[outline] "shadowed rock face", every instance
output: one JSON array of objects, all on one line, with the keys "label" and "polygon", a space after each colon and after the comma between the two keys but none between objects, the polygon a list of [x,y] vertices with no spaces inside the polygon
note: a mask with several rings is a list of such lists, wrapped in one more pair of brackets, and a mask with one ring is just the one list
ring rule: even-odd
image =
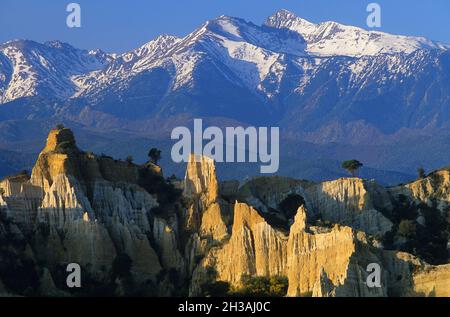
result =
[{"label": "shadowed rock face", "polygon": [[[408,253],[384,249],[380,240],[394,225],[390,218],[400,194],[412,202],[436,204],[443,213],[448,207],[448,171],[439,171],[422,180],[402,186],[386,189],[372,182],[353,177],[318,183],[275,177],[255,178],[243,184],[229,183],[225,186],[218,183],[213,160],[206,157],[190,156],[183,187],[184,199],[176,198],[170,204],[160,205],[160,192],[150,188],[161,176],[160,169],[151,164],[137,165],[87,153],[78,149],[72,132],[67,129],[51,130],[46,144],[33,169],[31,177],[20,175],[0,181],[0,294],[22,294],[27,284],[39,295],[67,295],[68,290],[61,282],[61,270],[68,263],[79,263],[89,278],[101,285],[113,285],[115,294],[123,294],[123,289],[130,281],[121,276],[112,278],[113,267],[117,269],[117,259],[126,254],[132,262],[129,274],[137,290],[151,284],[152,294],[147,290],[143,295],[201,295],[205,284],[217,281],[228,282],[233,289],[241,288],[243,276],[284,276],[288,278],[287,296],[400,296],[425,295],[450,296],[448,265],[433,266]],[[367,287],[367,267],[372,262],[381,266],[381,288]],[[27,268],[31,273],[19,288],[7,276],[23,263],[31,263]],[[292,218],[281,210],[283,201],[292,194],[298,195],[303,203],[295,207]],[[274,217],[288,225],[281,229],[273,223]],[[13,250],[15,263],[6,250]],[[177,203],[183,208],[174,209],[172,205]]]},{"label": "shadowed rock face", "polygon": [[[383,250],[381,244],[373,239],[373,235],[381,237],[394,225],[383,213],[390,213],[395,203],[395,196],[392,189],[386,189],[373,182],[354,178],[346,178],[320,183],[300,181],[279,177],[262,177],[253,179],[239,187],[234,187],[233,193],[229,185],[226,189],[226,197],[235,197],[247,203],[238,202],[232,203],[233,215],[229,238],[211,247],[193,273],[190,291],[192,295],[200,295],[202,286],[209,281],[212,270],[216,279],[228,282],[235,289],[240,287],[243,275],[258,276],[287,276],[289,281],[287,296],[418,296],[438,294],[444,296],[448,293],[446,270],[446,266],[431,266],[413,256],[403,252]],[[294,193],[304,197],[305,205],[300,206],[287,233],[271,226],[266,218],[288,195]],[[366,280],[369,274],[366,268],[371,263],[378,263],[382,270],[382,288],[368,288]],[[309,225],[308,218],[319,216],[328,222],[341,224],[326,228]],[[438,283],[435,276],[439,276],[442,280]],[[210,170],[208,164],[203,168]],[[430,270],[435,273],[424,273]]]},{"label": "shadowed rock face", "polygon": [[[29,242],[36,259],[53,272],[61,265],[74,262],[79,264],[97,279],[105,283],[106,273],[110,269],[117,254],[126,253],[132,259],[135,279],[155,279],[162,268],[160,261],[149,240],[152,233],[151,219],[147,215],[153,207],[158,205],[156,198],[137,185],[138,179],[138,168],[112,159],[93,156],[80,151],[76,148],[74,136],[69,129],[51,130],[45,147],[34,166],[30,180],[19,185],[7,180],[1,185],[8,188],[5,198],[9,216],[18,221],[17,225],[33,235]],[[118,172],[115,177],[109,177],[114,171]],[[118,174],[122,180],[113,180]],[[23,214],[30,214],[25,218]]]}]

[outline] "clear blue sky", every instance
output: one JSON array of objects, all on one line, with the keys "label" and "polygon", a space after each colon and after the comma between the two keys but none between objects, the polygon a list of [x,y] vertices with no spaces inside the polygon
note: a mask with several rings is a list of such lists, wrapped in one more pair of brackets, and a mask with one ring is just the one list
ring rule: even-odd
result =
[{"label": "clear blue sky", "polygon": [[[241,17],[260,25],[267,16],[281,8],[285,8],[310,21],[317,22],[332,20],[342,23],[364,27],[367,15],[365,8],[369,2],[378,2],[382,7],[382,31],[399,34],[424,36],[434,40],[450,43],[450,0],[444,0],[130,0],[126,1],[112,0],[0,0],[0,43],[13,39],[21,38],[42,41],[57,39],[68,42],[79,48],[100,48],[110,52],[122,52],[136,47],[150,40],[160,34],[186,35],[207,20],[224,14]],[[65,9],[69,2],[78,2],[82,9],[82,29],[68,29],[65,23],[67,14]]]}]

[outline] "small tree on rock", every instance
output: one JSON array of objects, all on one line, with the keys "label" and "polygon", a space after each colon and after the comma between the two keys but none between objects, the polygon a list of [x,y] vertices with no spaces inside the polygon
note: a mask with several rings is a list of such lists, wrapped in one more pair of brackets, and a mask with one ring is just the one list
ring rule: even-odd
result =
[{"label": "small tree on rock", "polygon": [[129,164],[131,165],[133,162],[133,157],[130,155],[126,157],[125,161]]},{"label": "small tree on rock", "polygon": [[148,154],[149,157],[151,162],[157,165],[158,162],[161,158],[161,150],[160,150],[156,148],[151,148]]},{"label": "small tree on rock", "polygon": [[417,170],[419,180],[420,179],[424,179],[426,176],[426,175],[425,171],[423,167],[419,167]]},{"label": "small tree on rock", "polygon": [[349,172],[352,176],[353,177],[355,177],[356,173],[359,168],[363,166],[363,164],[357,160],[353,160],[348,160],[343,162],[342,164],[342,168],[343,168]]}]

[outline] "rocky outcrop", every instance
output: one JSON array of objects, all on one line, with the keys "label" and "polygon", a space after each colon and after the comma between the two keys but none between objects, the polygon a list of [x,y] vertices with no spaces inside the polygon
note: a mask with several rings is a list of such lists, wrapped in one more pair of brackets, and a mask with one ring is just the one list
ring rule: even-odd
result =
[{"label": "rocky outcrop", "polygon": [[388,192],[383,188],[370,181],[366,181],[358,178],[342,178],[337,180],[319,183],[306,182],[283,177],[258,177],[242,186],[239,192],[239,197],[259,210],[265,213],[272,209],[279,209],[279,205],[289,194],[295,194],[300,196],[304,199],[311,218],[319,218],[325,221],[347,225],[357,230],[361,230],[370,234],[377,234],[381,236],[392,228],[392,222],[382,214],[381,209],[391,210],[391,199]]},{"label": "rocky outcrop", "polygon": [[281,275],[285,271],[286,263],[286,237],[282,234],[273,228],[251,207],[243,203],[236,202],[234,209],[234,217],[232,230],[232,234],[229,241],[219,250],[215,249],[216,252],[214,256],[219,279],[228,281],[233,285],[239,285],[242,275],[247,274],[252,276],[256,275],[263,276]]},{"label": "rocky outcrop", "polygon": [[[350,259],[356,248],[352,229],[348,227],[335,227],[329,232],[318,234],[310,234],[305,231],[306,213],[304,208],[300,207],[295,219],[294,223],[291,227],[289,239],[287,247],[288,265],[288,274],[289,282],[288,296],[299,296],[312,292],[316,283],[322,283],[325,277],[320,275],[326,275],[327,281],[334,285],[339,285],[344,283],[346,277]],[[325,274],[321,273],[322,269]]]},{"label": "rocky outcrop", "polygon": [[[370,186],[375,188],[376,184],[368,184],[367,181],[357,178],[343,178],[333,181],[324,182],[308,188],[307,196],[312,208],[313,213],[319,216],[324,220],[347,225],[357,230],[360,230],[370,234],[377,234],[382,235],[391,229],[392,225],[391,221],[384,216],[379,210],[376,210],[371,193],[367,188]],[[391,198],[385,193],[384,201],[389,202]]]},{"label": "rocky outcrop", "polygon": [[184,196],[187,198],[189,203],[187,207],[183,218],[184,228],[189,234],[185,250],[187,271],[192,273],[197,263],[197,259],[202,258],[210,247],[220,242],[228,237],[228,232],[226,211],[229,209],[229,204],[219,197],[219,186],[216,175],[214,162],[211,158],[192,154],[189,158],[184,181]]},{"label": "rocky outcrop", "polygon": [[228,236],[228,232],[227,227],[223,219],[220,204],[215,202],[208,206],[208,207],[203,213],[201,219],[201,224],[199,233],[201,237],[208,238],[216,241],[220,241]]},{"label": "rocky outcrop", "polygon": [[[303,205],[299,208],[288,236],[270,226],[256,210],[246,204],[236,202],[235,206],[233,225],[230,239],[221,245],[217,245],[210,249],[192,275],[191,295],[201,294],[201,288],[211,277],[212,271],[216,280],[229,282],[233,289],[240,288],[243,275],[256,276],[287,276],[289,282],[287,296],[351,297],[394,296],[448,296],[448,266],[430,266],[405,252],[385,251],[371,244],[365,233],[356,231],[348,226],[335,225],[331,228],[313,227],[308,226],[306,221],[308,212]],[[370,263],[380,265],[381,283],[380,287],[369,287],[367,281],[371,270],[367,271]]]},{"label": "rocky outcrop", "polygon": [[450,264],[446,264],[448,265],[443,265],[431,267],[427,267],[413,274],[413,281],[414,293],[421,296],[440,297],[450,297]]},{"label": "rocky outcrop", "polygon": [[382,296],[386,294],[385,288],[370,290],[363,284],[368,273],[358,264],[361,260],[357,252],[357,246],[359,242],[354,231],[349,227],[336,226],[329,230],[321,231],[317,228],[312,228],[317,232],[307,232],[306,217],[306,210],[303,205],[298,211],[288,237],[270,226],[256,210],[244,203],[236,203],[231,238],[223,245],[211,249],[194,273],[191,288],[192,295],[201,291],[201,284],[207,282],[209,270],[215,271],[218,280],[229,282],[232,287],[239,289],[243,275],[258,276],[287,276],[289,281],[288,296],[306,296],[317,295],[325,293],[329,296]]},{"label": "rocky outcrop", "polygon": [[214,161],[210,158],[206,156],[200,156],[193,154],[191,154],[187,165],[184,188],[184,195],[188,197],[198,197],[199,199],[200,207],[204,209],[207,206],[217,200],[219,187],[215,171]]},{"label": "rocky outcrop", "polygon": [[221,245],[213,247],[206,255],[193,274],[191,286],[191,294],[196,295],[201,291],[201,284],[208,279],[208,269],[217,272],[216,279],[229,282],[232,286],[237,287],[240,285],[242,276],[247,275],[253,276],[258,275],[264,276],[279,275],[283,275],[286,265],[286,245],[287,237],[273,228],[260,216],[256,210],[244,203],[240,203],[236,202],[234,208],[234,215],[232,233],[228,241]]},{"label": "rocky outcrop", "polygon": [[403,195],[416,203],[424,203],[428,205],[435,203],[437,208],[442,212],[447,211],[450,205],[450,168],[438,170],[430,174],[424,178],[408,184],[394,187],[389,190],[395,196]]},{"label": "rocky outcrop", "polygon": [[[147,233],[151,230],[146,213],[157,205],[156,200],[136,184],[138,177],[137,168],[133,166],[126,167],[125,162],[115,162],[110,159],[100,158],[82,153],[76,147],[72,133],[67,129],[51,131],[46,146],[38,159],[31,176],[31,183],[43,190],[43,200],[37,211],[37,223],[39,227],[48,227],[49,235],[36,246],[49,262],[50,268],[57,263],[74,262],[91,267],[94,272],[103,267],[109,267],[117,254],[127,253],[133,261],[133,269],[139,277],[155,277],[161,269],[158,257],[148,241]],[[116,179],[122,182],[116,183]]]},{"label": "rocky outcrop", "polygon": [[[126,254],[132,259],[132,271],[136,280],[156,279],[162,268],[159,257],[152,246],[149,235],[160,227],[150,225],[149,215],[154,207],[158,206],[156,198],[139,186],[139,166],[82,152],[76,147],[75,138],[69,129],[58,129],[50,132],[46,145],[34,166],[30,180],[7,180],[2,183],[4,203],[12,220],[17,223],[22,230],[33,233],[31,244],[37,260],[47,266],[50,272],[65,264],[74,262],[79,264],[93,276],[101,280],[105,277],[105,269],[110,269],[117,254]],[[164,264],[171,268],[175,266],[181,269],[182,263],[174,264],[167,260],[166,253],[174,251],[166,249],[174,237],[167,237],[158,231],[155,235],[162,244]]]},{"label": "rocky outcrop", "polygon": [[161,256],[161,262],[164,268],[170,269],[174,269],[184,275],[184,260],[179,251],[178,246],[178,237],[174,229],[173,230],[174,225],[169,225],[166,220],[159,218],[155,217],[154,221],[153,232],[154,239],[160,250]]},{"label": "rocky outcrop", "polygon": [[[149,163],[141,166],[79,151],[71,131],[67,129],[52,130],[44,149],[39,156],[30,177],[22,174],[7,178],[0,183],[0,294],[23,293],[25,287],[14,287],[14,279],[5,273],[4,262],[18,267],[17,271],[26,270],[36,294],[48,296],[69,296],[71,291],[61,288],[61,271],[67,263],[77,262],[91,279],[102,285],[110,285],[112,275],[117,285],[116,294],[128,294],[130,281],[137,283],[135,289],[151,288],[154,295],[186,295],[185,282],[189,281],[189,295],[201,295],[206,282],[225,281],[234,291],[242,286],[243,276],[260,277],[282,276],[288,278],[287,296],[449,296],[450,269],[448,265],[433,266],[408,253],[384,249],[380,239],[394,226],[387,216],[395,220],[393,213],[398,207],[397,201],[402,194],[413,203],[426,203],[445,213],[448,207],[449,176],[446,170],[433,173],[426,178],[406,185],[386,189],[373,182],[356,178],[346,178],[320,183],[296,180],[282,177],[260,177],[244,182],[218,182],[213,161],[206,157],[191,156],[184,181],[171,180],[183,189],[183,201],[171,201],[162,206],[156,185],[167,186],[158,167]],[[368,287],[369,265],[377,264],[381,271],[380,287]],[[292,212],[286,213],[286,200],[294,194],[298,199]],[[127,257],[131,260],[130,272],[113,272],[127,267]],[[177,203],[185,209],[175,209]]]}]

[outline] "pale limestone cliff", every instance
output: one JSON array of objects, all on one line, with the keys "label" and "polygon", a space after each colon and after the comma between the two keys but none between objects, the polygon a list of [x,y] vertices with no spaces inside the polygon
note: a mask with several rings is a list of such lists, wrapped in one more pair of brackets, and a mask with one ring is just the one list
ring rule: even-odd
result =
[{"label": "pale limestone cliff", "polygon": [[395,197],[401,194],[417,203],[424,203],[430,205],[434,202],[439,210],[444,211],[448,209],[450,205],[450,170],[449,168],[436,171],[424,178],[408,184],[394,187],[389,190]]},{"label": "pale limestone cliff", "polygon": [[240,203],[236,202],[234,208],[234,217],[231,237],[223,245],[214,247],[210,250],[194,272],[191,285],[191,294],[194,295],[201,291],[201,284],[207,280],[208,270],[211,269],[217,273],[216,279],[229,282],[234,287],[240,286],[242,275],[259,276],[283,275],[286,265],[286,245],[287,237],[270,226],[266,222],[253,208],[244,203]]},{"label": "pale limestone cliff", "polygon": [[[206,253],[193,273],[190,292],[194,295],[201,293],[201,285],[209,280],[212,271],[215,279],[229,282],[233,288],[240,288],[242,275],[261,276],[287,275],[289,281],[288,296],[389,296],[412,296],[423,295],[431,289],[428,283],[438,289],[441,295],[446,293],[441,290],[446,288],[446,270],[440,266],[432,268],[436,275],[422,273],[429,266],[416,258],[406,253],[382,250],[376,241],[371,242],[361,230],[368,234],[381,236],[391,229],[392,223],[378,210],[391,211],[393,207],[391,192],[372,182],[354,178],[346,178],[318,184],[279,177],[260,177],[249,181],[237,189],[224,191],[229,197],[236,196],[248,203],[234,203],[234,215],[229,239],[222,244],[204,249]],[[290,227],[288,235],[270,226],[263,217],[271,208],[276,209],[280,202],[292,193],[300,195],[304,198],[307,207],[301,206],[297,212],[294,223]],[[382,268],[381,287],[369,288],[366,283],[369,273],[366,269],[369,263],[378,263]],[[343,224],[348,226],[336,225],[332,228],[308,227],[307,217],[318,217],[333,223]],[[201,248],[201,239],[197,236],[196,248]],[[443,282],[437,286],[439,277]]]},{"label": "pale limestone cliff", "polygon": [[189,235],[188,235],[184,253],[186,257],[186,268],[190,275],[196,267],[198,259],[204,257],[206,252],[213,245],[220,242],[228,237],[227,218],[225,213],[228,209],[228,203],[219,198],[219,187],[216,175],[214,161],[208,157],[192,155],[189,156],[184,182],[184,195],[188,200],[188,205],[182,219],[183,226]]},{"label": "pale limestone cliff", "polygon": [[294,224],[291,227],[289,239],[287,247],[288,264],[288,274],[289,282],[288,296],[299,296],[313,291],[314,286],[320,279],[321,270],[322,268],[333,285],[340,285],[344,283],[346,277],[351,255],[355,252],[355,244],[352,230],[348,227],[335,227],[329,233],[316,234],[312,234],[305,232],[305,226],[306,214],[305,209],[301,207],[296,216]]},{"label": "pale limestone cliff", "polygon": [[[307,193],[308,200],[311,204],[312,211],[323,219],[336,223],[348,225],[357,230],[361,230],[370,234],[378,234],[382,235],[391,229],[392,225],[391,221],[384,216],[381,212],[375,209],[374,203],[371,194],[368,190],[368,185],[364,180],[357,178],[342,178],[334,181],[324,182],[308,188]],[[385,199],[389,201],[387,193]]]},{"label": "pale limestone cliff", "polygon": [[52,269],[61,264],[75,262],[87,268],[100,278],[104,269],[110,267],[117,254],[124,253],[128,254],[134,263],[132,269],[137,281],[155,277],[162,269],[158,256],[150,244],[148,235],[153,229],[147,216],[153,207],[158,205],[155,198],[137,185],[138,179],[137,167],[128,163],[82,153],[76,147],[75,140],[71,131],[67,129],[50,131],[46,146],[40,155],[33,169],[30,181],[26,181],[19,184],[10,181],[1,183],[5,188],[5,200],[11,217],[22,228],[34,227],[37,233],[32,242],[37,258]]},{"label": "pale limestone cliff", "polygon": [[195,294],[200,291],[201,286],[207,279],[208,269],[217,272],[216,279],[229,282],[232,287],[240,288],[242,275],[259,276],[287,276],[289,280],[288,296],[301,296],[326,293],[330,296],[385,296],[385,288],[375,290],[365,289],[364,283],[367,273],[352,259],[357,256],[356,252],[358,240],[352,228],[335,226],[332,230],[321,233],[310,233],[306,231],[306,212],[303,206],[299,208],[295,221],[291,228],[289,237],[274,229],[251,207],[242,203],[235,203],[233,227],[230,240],[223,245],[211,249],[194,273],[190,293]]},{"label": "pale limestone cliff", "polygon": [[361,230],[368,233],[382,235],[391,229],[392,225],[391,221],[382,214],[380,209],[384,208],[388,210],[392,208],[391,199],[388,192],[374,183],[357,178],[342,178],[337,180],[319,183],[315,183],[282,177],[258,177],[243,185],[239,192],[240,198],[261,211],[266,213],[271,209],[278,209],[280,202],[291,194],[300,195],[304,199],[311,216],[320,218],[325,221],[347,225],[357,230]]},{"label": "pale limestone cliff", "polygon": [[[434,294],[438,296],[445,296],[448,286],[448,268],[444,266],[431,267],[407,253],[380,250],[370,245],[364,233],[355,231],[349,227],[336,225],[331,229],[308,227],[306,223],[307,211],[303,206],[299,208],[288,237],[269,226],[256,210],[244,203],[236,203],[231,237],[226,243],[211,248],[192,275],[191,295],[201,294],[201,286],[210,279],[210,271],[214,272],[215,279],[228,282],[235,288],[240,288],[242,275],[259,276],[287,276],[289,281],[287,296],[339,296],[346,297],[365,296],[420,296]],[[381,268],[381,287],[368,287],[366,283],[369,273],[366,269],[369,263],[378,263]]]},{"label": "pale limestone cliff", "polygon": [[205,156],[199,156],[191,153],[186,171],[184,189],[184,195],[188,197],[200,197],[200,203],[203,208],[216,201],[218,194],[219,187],[215,171],[214,161],[210,158]]},{"label": "pale limestone cliff", "polygon": [[[234,290],[240,288],[243,275],[258,276],[286,276],[288,280],[287,296],[449,296],[449,265],[432,266],[407,253],[383,250],[381,244],[372,236],[381,236],[391,228],[392,224],[381,212],[392,211],[395,198],[402,194],[417,202],[438,203],[442,211],[448,207],[448,172],[439,172],[437,177],[424,179],[407,185],[386,190],[373,182],[354,178],[346,178],[320,183],[315,183],[280,177],[261,177],[248,181],[241,186],[235,181],[219,186],[213,161],[209,158],[191,156],[183,183],[186,208],[183,212],[153,215],[153,208],[158,207],[157,197],[141,187],[142,168],[148,168],[155,172],[155,166],[140,166],[78,151],[71,130],[64,129],[51,131],[45,148],[39,156],[30,179],[24,176],[8,178],[1,182],[0,209],[12,222],[6,231],[0,220],[0,236],[33,237],[19,254],[44,265],[40,278],[40,293],[53,296],[55,285],[52,277],[58,265],[75,261],[89,270],[98,280],[107,280],[107,271],[118,254],[125,253],[132,259],[132,276],[137,282],[158,281],[158,295],[170,295],[176,293],[179,287],[169,277],[190,281],[189,291],[192,296],[202,294],[202,285],[212,280],[227,281]],[[284,230],[273,226],[270,218],[283,200],[291,194],[297,194],[305,200]],[[379,264],[382,270],[381,287],[367,287],[367,266],[370,262]],[[311,220],[320,218],[328,223],[328,227],[313,226]],[[0,284],[0,292],[9,290]]]},{"label": "pale limestone cliff", "polygon": [[286,263],[286,237],[281,233],[274,229],[251,207],[243,203],[236,202],[234,209],[234,217],[231,237],[221,250],[215,254],[216,260],[216,266],[218,273],[219,279],[230,281],[232,285],[238,285],[243,274],[266,276],[277,275],[282,275],[285,269]]},{"label": "pale limestone cliff", "polygon": [[427,267],[413,274],[413,282],[414,292],[419,296],[444,297],[450,297],[450,264],[446,264],[448,265],[444,265],[429,267]]},{"label": "pale limestone cliff", "polygon": [[201,237],[208,238],[212,239],[216,241],[220,241],[228,236],[228,232],[227,227],[223,219],[220,204],[216,203],[213,203],[202,213],[200,230],[199,232]]}]

